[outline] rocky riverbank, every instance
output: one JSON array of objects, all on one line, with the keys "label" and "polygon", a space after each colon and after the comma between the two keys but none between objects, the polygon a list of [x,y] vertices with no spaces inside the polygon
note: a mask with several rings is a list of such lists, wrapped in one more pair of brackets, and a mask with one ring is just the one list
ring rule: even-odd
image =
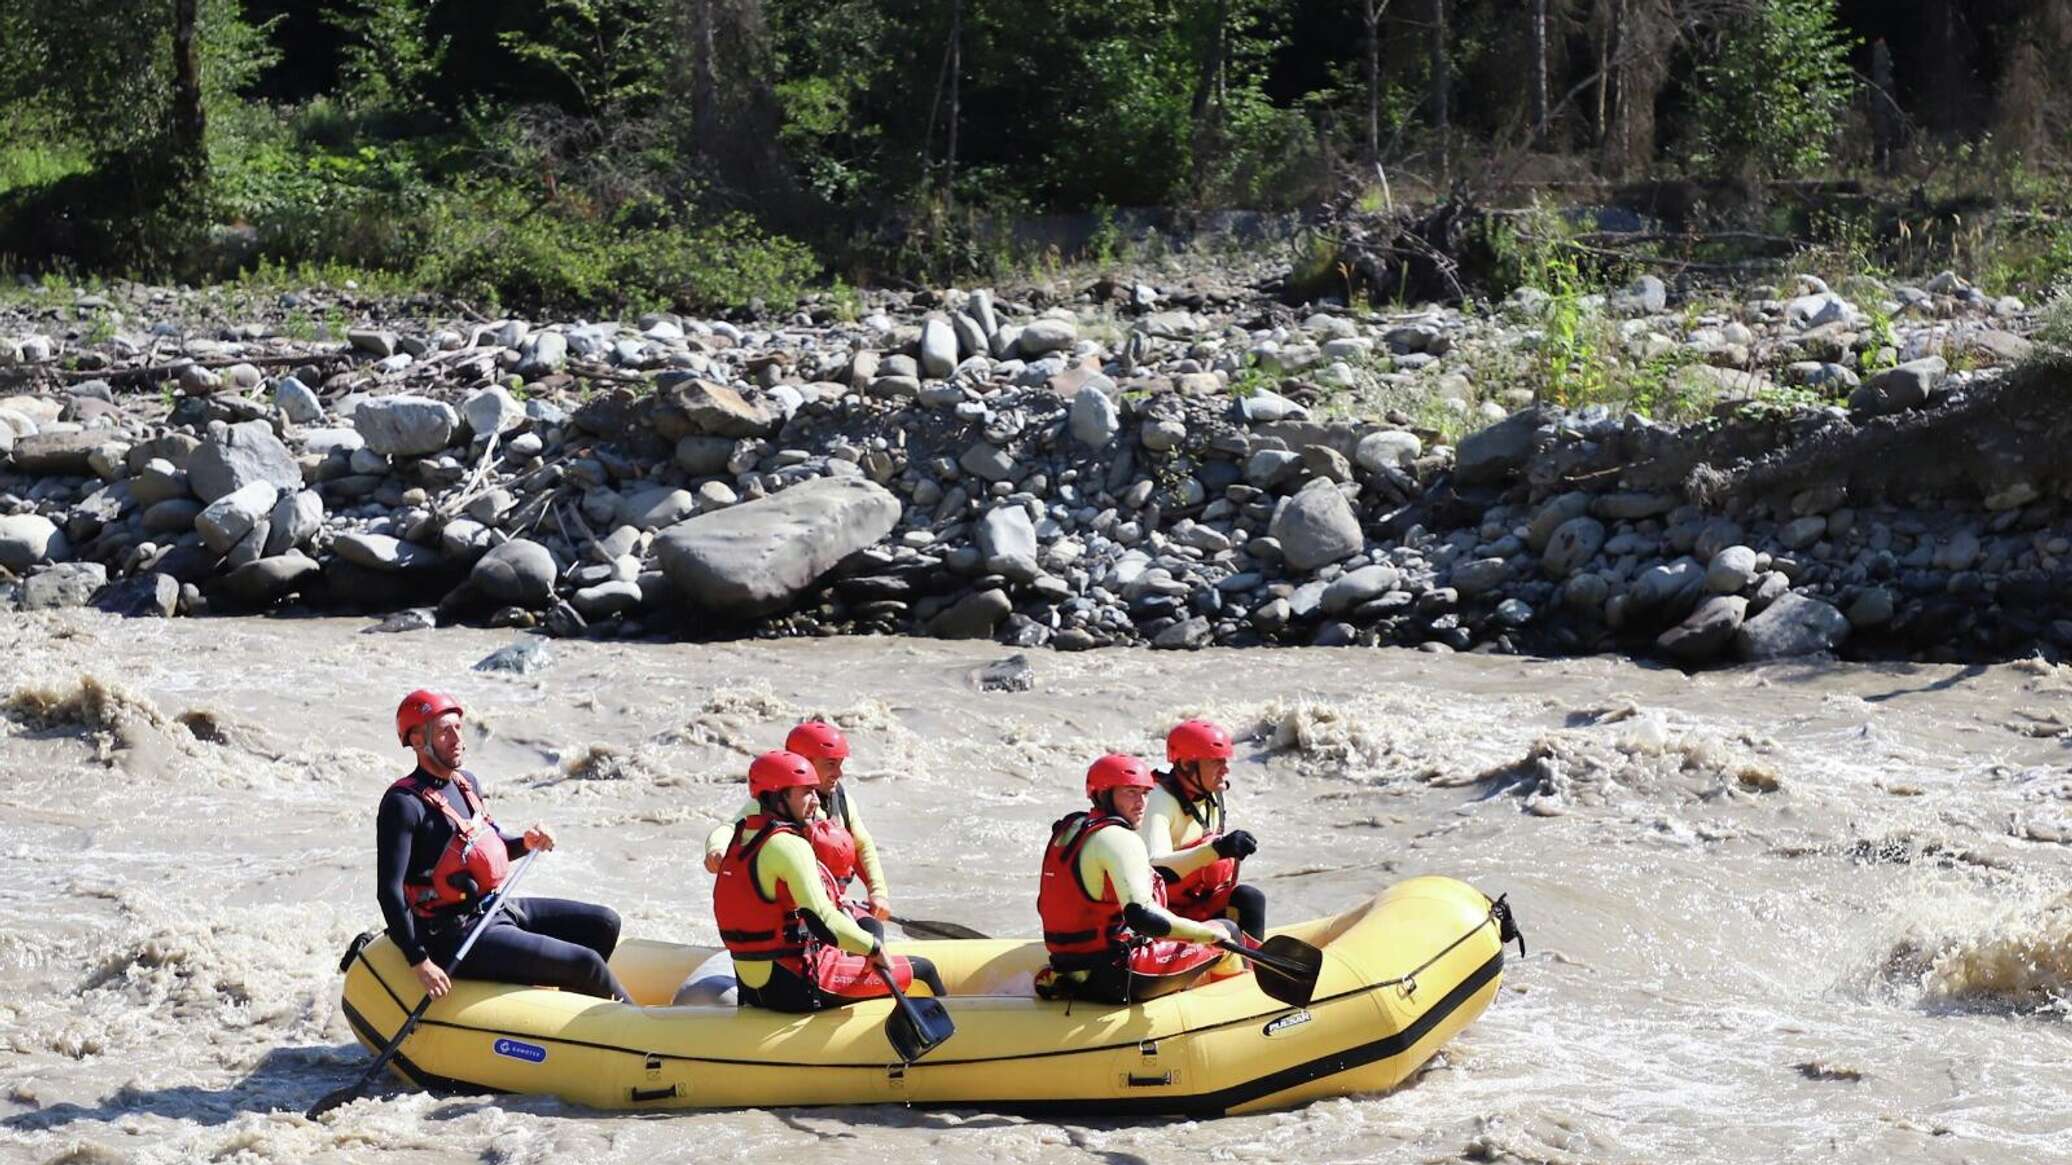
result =
[{"label": "rocky riverbank", "polygon": [[1528,288],[1493,310],[1370,311],[1327,302],[1296,309],[1206,275],[1153,275],[1004,294],[953,291],[804,303],[791,315],[741,322],[657,314],[611,322],[470,319],[436,305],[316,291],[241,300],[143,287],[16,294],[0,314],[0,608],[99,605],[139,617],[302,609],[366,611],[396,631],[456,620],[604,636],[903,633],[1082,649],[1105,645],[1398,644],[1445,650],[1656,653],[1686,664],[1821,652],[1969,660],[2072,647],[2068,370],[2031,352],[2035,313],[1946,275],[1918,286],[1802,279],[1734,298],[1683,298],[1655,279],[1571,306],[1616,337],[1607,360],[1653,365],[1699,420],[1675,428],[1596,405],[1570,411],[1534,403],[1519,374],[1549,340],[1550,299]]}]

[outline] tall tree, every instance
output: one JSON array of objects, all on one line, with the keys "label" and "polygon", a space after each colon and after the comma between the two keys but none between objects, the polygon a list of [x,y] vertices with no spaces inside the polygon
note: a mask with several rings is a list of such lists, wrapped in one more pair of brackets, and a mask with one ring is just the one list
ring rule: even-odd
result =
[{"label": "tall tree", "polygon": [[206,180],[208,169],[205,116],[201,74],[201,60],[197,36],[198,0],[173,0],[173,82],[168,113],[169,121],[168,145],[172,179],[179,185],[186,186]]},{"label": "tall tree", "polygon": [[1365,161],[1371,166],[1379,164],[1380,152],[1379,136],[1381,97],[1381,26],[1391,0],[1363,0],[1362,14],[1364,29],[1363,77],[1366,101],[1364,132]]},{"label": "tall tree", "polygon": [[1430,103],[1432,123],[1439,136],[1442,162],[1441,169],[1446,183],[1451,181],[1451,157],[1450,142],[1451,116],[1450,103],[1452,79],[1448,17],[1448,0],[1430,0],[1431,20],[1429,50]]},{"label": "tall tree", "polygon": [[1546,129],[1548,118],[1548,81],[1547,0],[1530,0],[1528,39],[1530,56],[1529,109],[1533,146],[1543,148],[1546,143]]}]

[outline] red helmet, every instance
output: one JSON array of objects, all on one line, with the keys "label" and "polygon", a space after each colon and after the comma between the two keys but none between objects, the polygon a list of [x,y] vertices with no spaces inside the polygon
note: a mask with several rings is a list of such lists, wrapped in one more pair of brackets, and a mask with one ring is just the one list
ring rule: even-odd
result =
[{"label": "red helmet", "polygon": [[1232,740],[1228,731],[1213,723],[1202,719],[1193,719],[1184,722],[1172,729],[1167,738],[1168,761],[1175,763],[1211,759],[1227,759],[1233,756]]},{"label": "red helmet", "polygon": [[815,720],[800,723],[788,735],[785,742],[785,750],[812,759],[846,759],[850,754],[849,744],[839,729],[827,722]]},{"label": "red helmet", "polygon": [[1087,772],[1086,789],[1090,797],[1118,788],[1133,787],[1148,789],[1154,787],[1155,781],[1149,765],[1137,757],[1121,754],[1108,754],[1096,760]]},{"label": "red helmet", "polygon": [[451,695],[426,689],[418,689],[405,696],[396,711],[396,725],[400,743],[409,747],[409,735],[412,730],[428,724],[436,718],[449,712],[463,714],[462,707]]},{"label": "red helmet", "polygon": [[751,762],[748,775],[751,795],[759,798],[764,794],[797,787],[818,787],[818,777],[811,763],[804,757],[790,751],[776,750],[761,754]]}]

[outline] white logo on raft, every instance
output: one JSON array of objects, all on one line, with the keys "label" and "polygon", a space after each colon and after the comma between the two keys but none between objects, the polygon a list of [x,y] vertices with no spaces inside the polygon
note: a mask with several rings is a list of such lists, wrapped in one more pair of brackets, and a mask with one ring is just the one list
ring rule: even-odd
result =
[{"label": "white logo on raft", "polygon": [[516,1059],[536,1064],[544,1062],[547,1057],[547,1049],[540,1046],[508,1038],[499,1038],[492,1044],[492,1051],[499,1056]]},{"label": "white logo on raft", "polygon": [[1306,1009],[1298,1009],[1288,1014],[1277,1018],[1264,1025],[1261,1033],[1267,1037],[1271,1037],[1287,1029],[1309,1023],[1313,1018]]}]

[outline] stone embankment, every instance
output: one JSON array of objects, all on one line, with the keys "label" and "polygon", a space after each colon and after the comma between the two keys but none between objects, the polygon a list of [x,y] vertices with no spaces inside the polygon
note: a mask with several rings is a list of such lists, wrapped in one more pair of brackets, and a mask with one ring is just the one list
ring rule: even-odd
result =
[{"label": "stone embankment", "polygon": [[1515,374],[1543,342],[1547,298],[1527,289],[1491,312],[1289,309],[1210,281],[1099,285],[1062,294],[919,293],[742,324],[661,314],[603,323],[443,319],[414,305],[308,292],[231,308],[200,294],[141,288],[22,296],[0,314],[0,608],[93,604],[134,617],[317,608],[404,615],[385,628],[475,620],[568,635],[919,634],[1075,650],[1105,645],[1398,644],[1441,650],[1656,653],[1688,665],[1823,652],[1972,659],[2072,646],[2068,372],[2030,353],[2031,312],[1945,275],[1920,287],[1804,280],[1744,300],[1680,304],[1654,279],[1579,305],[1615,330],[1618,358],[1664,364],[1676,389],[1714,403],[1710,420],[1674,428],[1596,406],[1570,411],[1536,404]]}]

